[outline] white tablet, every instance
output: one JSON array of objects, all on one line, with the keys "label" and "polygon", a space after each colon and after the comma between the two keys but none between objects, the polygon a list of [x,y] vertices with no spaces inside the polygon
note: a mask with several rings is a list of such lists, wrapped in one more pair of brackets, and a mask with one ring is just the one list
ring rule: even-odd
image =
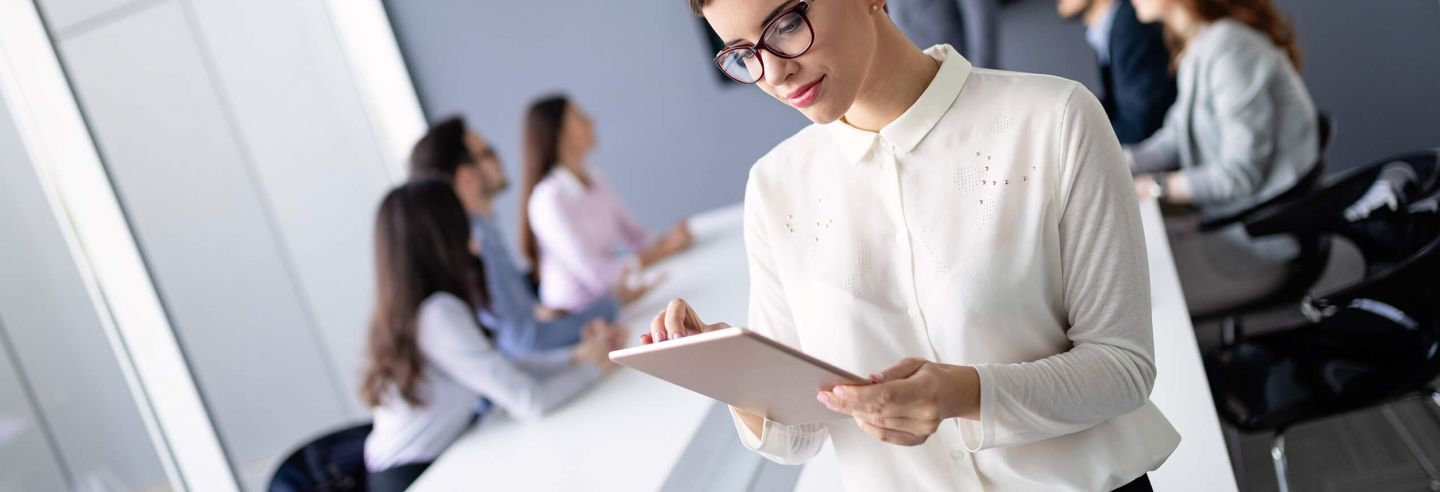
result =
[{"label": "white tablet", "polygon": [[785,424],[804,424],[848,418],[844,415],[830,410],[816,400],[816,392],[840,384],[869,384],[867,380],[744,328],[732,327],[696,335],[614,351],[609,354],[612,361],[734,406],[764,415],[771,420]]}]

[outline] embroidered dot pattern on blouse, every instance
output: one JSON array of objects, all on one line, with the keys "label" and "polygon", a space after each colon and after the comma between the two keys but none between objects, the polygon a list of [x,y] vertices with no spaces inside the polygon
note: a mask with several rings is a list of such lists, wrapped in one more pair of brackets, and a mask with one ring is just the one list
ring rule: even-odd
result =
[{"label": "embroidered dot pattern on blouse", "polygon": [[993,128],[992,133],[999,135],[1002,135],[1008,132],[1014,125],[1014,119],[1009,116],[1003,116],[996,124]]}]

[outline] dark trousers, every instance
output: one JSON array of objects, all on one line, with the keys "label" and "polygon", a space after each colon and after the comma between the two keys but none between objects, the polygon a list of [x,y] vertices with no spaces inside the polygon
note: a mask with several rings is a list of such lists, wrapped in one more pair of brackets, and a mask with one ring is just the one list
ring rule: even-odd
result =
[{"label": "dark trousers", "polygon": [[1116,489],[1115,492],[1154,492],[1148,479],[1148,475],[1141,475],[1141,476],[1129,483]]},{"label": "dark trousers", "polygon": [[432,463],[425,463],[414,463],[401,465],[382,470],[369,473],[367,481],[369,492],[402,492],[412,484]]}]

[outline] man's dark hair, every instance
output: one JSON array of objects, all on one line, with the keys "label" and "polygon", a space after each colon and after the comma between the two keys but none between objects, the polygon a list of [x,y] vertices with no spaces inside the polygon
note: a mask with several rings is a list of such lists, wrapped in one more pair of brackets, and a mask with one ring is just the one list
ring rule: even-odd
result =
[{"label": "man's dark hair", "polygon": [[453,180],[459,166],[475,162],[465,142],[465,137],[468,131],[464,118],[457,116],[451,116],[432,125],[426,133],[415,145],[410,156],[410,175],[412,179],[422,179],[427,178],[449,180]]}]

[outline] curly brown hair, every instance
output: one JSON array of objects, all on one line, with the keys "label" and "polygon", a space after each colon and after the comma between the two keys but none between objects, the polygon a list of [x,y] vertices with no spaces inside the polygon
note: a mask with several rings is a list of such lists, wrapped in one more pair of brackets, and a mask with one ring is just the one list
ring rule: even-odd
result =
[{"label": "curly brown hair", "polygon": [[[1272,0],[1179,0],[1179,4],[1197,19],[1208,22],[1226,18],[1231,18],[1263,33],[1276,45],[1285,51],[1293,66],[1298,70],[1301,65],[1301,52],[1298,44],[1296,31],[1286,16],[1277,8]],[[1172,62],[1177,62],[1184,49],[1184,40],[1176,34],[1167,29],[1166,36],[1171,52]]]}]

